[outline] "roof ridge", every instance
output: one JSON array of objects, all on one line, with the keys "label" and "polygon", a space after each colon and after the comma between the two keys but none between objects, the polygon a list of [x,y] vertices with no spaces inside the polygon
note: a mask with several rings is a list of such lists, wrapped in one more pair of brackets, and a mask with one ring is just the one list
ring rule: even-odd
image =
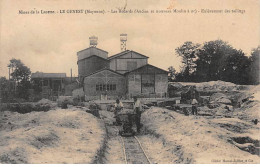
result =
[{"label": "roof ridge", "polygon": [[125,51],[115,54],[107,58],[107,59],[111,59],[111,58],[119,56],[126,53],[131,52],[130,50],[125,50]]},{"label": "roof ridge", "polygon": [[108,53],[108,52],[102,49],[95,47],[90,47],[86,48],[77,52],[78,53],[84,51],[88,49],[94,48],[105,52]]},{"label": "roof ridge", "polygon": [[167,71],[153,65],[147,63],[147,64],[144,65],[133,70],[126,72],[125,74],[129,73],[142,68],[146,66],[151,66],[158,69],[163,71],[166,72],[167,72]]},{"label": "roof ridge", "polygon": [[104,68],[103,68],[92,73],[88,75],[84,76],[84,78],[95,74],[104,70],[108,70],[115,73],[120,75],[123,76],[123,74],[117,72],[107,67],[106,67]]},{"label": "roof ridge", "polygon": [[36,73],[32,73],[31,78],[62,78],[66,77],[66,73],[50,73],[38,72],[34,72]]},{"label": "roof ridge", "polygon": [[76,61],[78,62],[82,60],[84,60],[94,56],[101,58],[108,61],[108,59],[106,58],[101,57],[101,56],[96,55],[93,55],[86,57],[82,59]]},{"label": "roof ridge", "polygon": [[149,58],[149,57],[142,54],[138,52],[131,50],[128,50],[121,52],[111,56],[107,58],[108,60],[112,59],[116,57],[118,57],[130,52],[133,52],[145,57]]}]

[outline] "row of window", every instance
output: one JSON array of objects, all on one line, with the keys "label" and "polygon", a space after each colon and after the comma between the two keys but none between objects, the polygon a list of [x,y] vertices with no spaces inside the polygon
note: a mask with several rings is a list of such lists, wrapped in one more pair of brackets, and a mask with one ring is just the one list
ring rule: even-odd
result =
[{"label": "row of window", "polygon": [[116,89],[116,84],[100,84],[96,85],[96,91],[115,91]]}]

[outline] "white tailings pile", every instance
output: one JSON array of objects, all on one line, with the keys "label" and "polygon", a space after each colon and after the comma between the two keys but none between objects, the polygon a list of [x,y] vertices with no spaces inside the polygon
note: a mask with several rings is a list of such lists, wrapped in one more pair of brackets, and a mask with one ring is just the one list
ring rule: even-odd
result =
[{"label": "white tailings pile", "polygon": [[14,112],[5,111],[0,114],[0,163],[79,163],[93,163],[95,160],[98,153],[103,144],[105,136],[105,132],[103,124],[101,121],[92,115],[77,109],[58,109],[45,112],[33,112],[25,114],[21,114]]},{"label": "white tailings pile", "polygon": [[[240,149],[234,144],[232,144],[232,137],[240,137],[242,136],[251,138],[259,141],[259,130],[257,130],[254,124],[243,121],[236,118],[227,118],[213,119],[211,120],[201,116],[187,116],[165,109],[154,107],[142,113],[142,121],[145,127],[156,134],[160,136],[160,140],[163,140],[165,148],[168,148],[168,152],[172,154],[176,154],[177,150],[183,154],[177,153],[182,156],[182,161],[175,160],[179,163],[187,161],[190,163],[260,163],[260,158],[258,155],[254,155]],[[158,155],[149,155],[153,157]],[[242,162],[237,160],[242,160]]]}]

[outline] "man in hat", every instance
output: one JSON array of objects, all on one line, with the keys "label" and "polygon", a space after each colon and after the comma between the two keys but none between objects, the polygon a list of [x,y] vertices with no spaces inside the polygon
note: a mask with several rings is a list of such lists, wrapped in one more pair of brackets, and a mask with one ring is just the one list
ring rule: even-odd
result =
[{"label": "man in hat", "polygon": [[197,106],[198,102],[195,98],[191,100],[193,101],[191,102],[192,106],[192,113],[193,115],[197,115],[198,114],[197,111]]},{"label": "man in hat", "polygon": [[141,104],[139,100],[138,100],[136,96],[134,98],[134,109],[136,116],[135,117],[135,121],[137,129],[138,134],[140,132],[141,124],[140,122],[141,118]]},{"label": "man in hat", "polygon": [[120,124],[120,121],[118,117],[118,112],[119,112],[123,109],[123,105],[121,101],[118,99],[116,99],[116,103],[114,105],[114,112],[116,120],[116,123],[119,124]]}]

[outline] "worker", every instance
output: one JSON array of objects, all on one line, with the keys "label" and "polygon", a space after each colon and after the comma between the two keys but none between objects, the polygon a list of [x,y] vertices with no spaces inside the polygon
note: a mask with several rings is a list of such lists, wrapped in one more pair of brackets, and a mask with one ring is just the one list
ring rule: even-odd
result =
[{"label": "worker", "polygon": [[135,116],[135,121],[137,129],[137,132],[140,133],[141,123],[140,124],[141,118],[141,111],[142,107],[141,109],[141,104],[139,100],[138,100],[136,96],[134,98],[134,111],[136,115]]},{"label": "worker", "polygon": [[119,117],[118,118],[118,113],[123,109],[123,105],[121,101],[118,99],[116,99],[116,103],[114,105],[114,112],[116,120],[116,122],[119,126],[120,122]]},{"label": "worker", "polygon": [[191,100],[193,101],[191,102],[192,106],[192,113],[193,115],[197,115],[197,106],[198,102],[195,98]]}]

